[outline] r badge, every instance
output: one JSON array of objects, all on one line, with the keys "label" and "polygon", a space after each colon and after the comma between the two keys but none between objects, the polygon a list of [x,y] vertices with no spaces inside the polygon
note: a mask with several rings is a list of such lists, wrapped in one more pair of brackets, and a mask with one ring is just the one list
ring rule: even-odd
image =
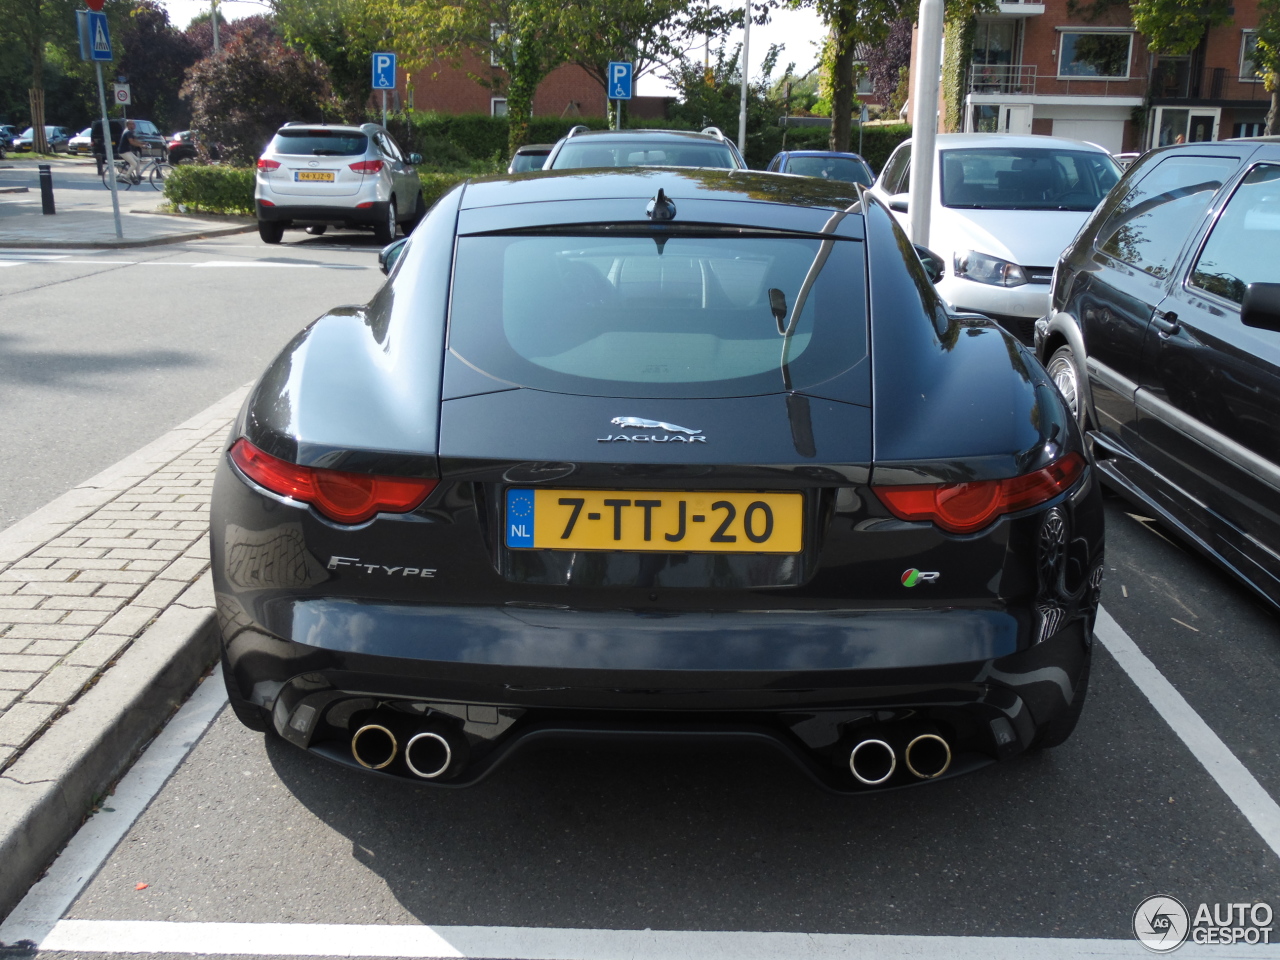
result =
[{"label": "r badge", "polygon": [[915,568],[910,568],[902,573],[901,578],[901,582],[904,587],[911,588],[921,583],[935,583],[940,579],[940,572],[929,572],[921,571]]}]

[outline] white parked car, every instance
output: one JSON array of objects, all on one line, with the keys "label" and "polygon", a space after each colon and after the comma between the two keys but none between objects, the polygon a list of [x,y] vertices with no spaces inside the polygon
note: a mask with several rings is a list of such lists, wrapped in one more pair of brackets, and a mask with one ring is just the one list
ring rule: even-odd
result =
[{"label": "white parked car", "polygon": [[288,224],[307,225],[310,233],[323,233],[326,226],[372,227],[379,243],[391,243],[402,224],[408,232],[427,211],[415,166],[423,159],[416,153],[405,155],[385,128],[371,123],[358,126],[297,123],[288,123],[278,131],[257,162],[255,201],[260,236],[266,243],[279,243]]},{"label": "white parked car", "polygon": [[[1039,135],[939,134],[937,138],[928,247],[941,256],[946,270],[936,288],[957,309],[985,313],[1030,344],[1035,320],[1047,314],[1054,264],[1097,205],[1118,181],[1122,171],[1106,150],[1087,142]],[[909,195],[911,156],[909,139],[894,151],[871,190],[887,203],[910,236]]]}]

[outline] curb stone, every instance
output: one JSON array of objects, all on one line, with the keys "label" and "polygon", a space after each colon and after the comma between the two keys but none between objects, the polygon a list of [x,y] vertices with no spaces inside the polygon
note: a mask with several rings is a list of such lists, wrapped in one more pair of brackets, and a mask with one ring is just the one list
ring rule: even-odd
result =
[{"label": "curb stone", "polygon": [[245,224],[140,240],[92,241],[61,241],[51,240],[29,241],[4,241],[0,245],[5,249],[115,249],[148,247],[188,242],[250,232],[257,229],[256,223]]},{"label": "curb stone", "polygon": [[[126,635],[107,638],[125,648],[98,676],[97,682],[73,701],[0,773],[0,920],[9,913],[80,825],[94,803],[128,767],[217,658],[218,649],[211,575],[207,571],[189,584],[207,562],[178,559],[180,584],[152,576],[153,596],[164,594],[150,617],[138,618],[137,627],[154,618],[131,643]],[[0,533],[0,568],[31,555],[192,450],[233,420],[248,388],[244,387],[179,425],[175,429]]]}]

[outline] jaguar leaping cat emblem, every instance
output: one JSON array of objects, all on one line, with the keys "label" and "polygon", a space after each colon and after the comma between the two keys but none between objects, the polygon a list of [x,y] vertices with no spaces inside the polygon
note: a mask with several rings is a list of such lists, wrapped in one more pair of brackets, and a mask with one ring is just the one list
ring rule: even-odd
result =
[{"label": "jaguar leaping cat emblem", "polygon": [[633,417],[615,417],[610,422],[622,428],[655,429],[664,430],[668,432],[689,435],[701,435],[702,431],[687,428],[669,423]]}]

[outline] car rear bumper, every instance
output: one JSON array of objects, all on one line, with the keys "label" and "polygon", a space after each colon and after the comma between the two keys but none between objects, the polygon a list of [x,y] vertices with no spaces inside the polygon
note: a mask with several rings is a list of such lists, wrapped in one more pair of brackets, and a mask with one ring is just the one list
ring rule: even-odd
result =
[{"label": "car rear bumper", "polygon": [[266,207],[260,199],[256,201],[257,220],[267,222],[285,222],[339,225],[372,225],[385,222],[387,214],[387,201],[373,201],[367,208],[357,209],[354,204],[349,202],[343,205],[285,203]]},{"label": "car rear bumper", "polygon": [[[354,768],[351,735],[371,721],[398,731],[402,741],[423,725],[445,731],[468,758],[446,782],[454,787],[475,783],[525,743],[551,738],[753,740],[779,749],[825,787],[846,793],[866,789],[849,771],[850,744],[873,733],[901,745],[921,729],[944,735],[954,752],[953,774],[1014,754],[1030,746],[1039,728],[1067,709],[1088,664],[1092,623],[1078,616],[1041,643],[1017,651],[1018,615],[1002,610],[912,609],[785,613],[660,614],[614,611],[357,603],[350,601],[281,602],[269,618],[306,643],[287,639],[250,621],[235,595],[219,591],[219,605],[230,690],[241,706],[269,714],[278,733],[301,747]],[[903,768],[885,787],[917,782]],[[401,762],[384,772],[417,780]]]}]

